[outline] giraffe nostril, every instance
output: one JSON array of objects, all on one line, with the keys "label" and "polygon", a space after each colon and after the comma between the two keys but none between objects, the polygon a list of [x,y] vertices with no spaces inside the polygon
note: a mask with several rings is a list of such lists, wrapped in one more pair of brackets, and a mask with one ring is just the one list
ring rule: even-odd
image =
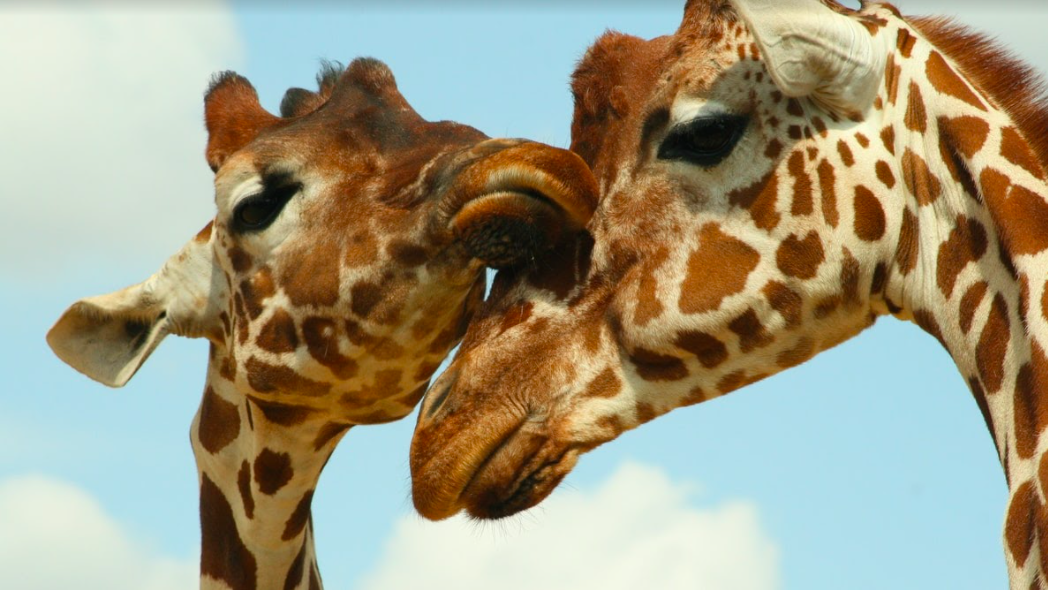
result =
[{"label": "giraffe nostril", "polygon": [[439,376],[437,380],[425,395],[423,403],[423,408],[419,415],[421,421],[422,415],[427,419],[432,419],[445,402],[452,387],[457,382],[458,376],[458,372],[457,368],[451,367]]}]

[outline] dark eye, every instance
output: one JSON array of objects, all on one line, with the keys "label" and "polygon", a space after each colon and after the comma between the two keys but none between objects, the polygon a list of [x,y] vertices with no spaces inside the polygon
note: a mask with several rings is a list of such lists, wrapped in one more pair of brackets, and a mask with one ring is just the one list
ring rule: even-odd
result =
[{"label": "dark eye", "polygon": [[269,226],[277,217],[287,203],[301,188],[301,183],[289,183],[265,189],[260,193],[247,198],[240,202],[233,211],[232,224],[232,229],[237,232],[249,232],[262,230]]},{"label": "dark eye", "polygon": [[657,158],[667,160],[683,160],[704,167],[710,167],[719,163],[729,155],[741,137],[748,122],[748,117],[732,115],[718,115],[703,117],[675,126],[659,147]]}]

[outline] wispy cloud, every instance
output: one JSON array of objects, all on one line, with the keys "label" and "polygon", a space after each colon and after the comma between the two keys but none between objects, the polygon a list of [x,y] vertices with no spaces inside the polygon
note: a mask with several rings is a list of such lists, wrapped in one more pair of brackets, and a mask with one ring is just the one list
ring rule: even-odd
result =
[{"label": "wispy cloud", "polygon": [[421,587],[508,590],[542,588],[548,590],[657,588],[664,590],[715,588],[726,590],[770,590],[779,587],[778,549],[760,524],[757,507],[746,501],[731,501],[712,506],[696,506],[692,501],[695,485],[674,483],[658,468],[626,463],[607,481],[592,491],[561,490],[533,511],[507,524],[480,524],[458,517],[447,522],[428,523],[410,515],[400,519],[377,567],[358,584],[362,590],[386,590]]},{"label": "wispy cloud", "polygon": [[159,555],[147,549],[148,544],[135,537],[109,516],[92,496],[73,485],[42,476],[23,476],[0,481],[0,587],[24,590],[52,590],[62,588],[75,588],[80,590],[180,590],[196,587],[198,583],[198,567],[195,559],[178,559]]},{"label": "wispy cloud", "polygon": [[202,121],[202,96],[212,72],[238,65],[242,50],[229,8],[213,2],[180,10],[176,7],[139,9],[123,5],[72,6],[36,12],[10,6],[0,10],[0,77],[4,82],[4,107],[0,112],[0,173],[4,214],[0,220],[0,265],[7,272],[45,276],[65,267],[89,263],[102,267],[144,258],[156,267],[213,216],[211,176],[202,156],[206,139]]}]

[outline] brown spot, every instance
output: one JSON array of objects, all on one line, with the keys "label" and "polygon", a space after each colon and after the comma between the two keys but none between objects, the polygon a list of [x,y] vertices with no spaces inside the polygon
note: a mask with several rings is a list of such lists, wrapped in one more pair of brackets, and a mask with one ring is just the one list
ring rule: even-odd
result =
[{"label": "brown spot", "polygon": [[318,451],[325,446],[332,440],[346,432],[350,426],[345,424],[331,423],[327,423],[321,429],[314,441],[314,450]]},{"label": "brown spot", "polygon": [[802,239],[798,238],[796,234],[792,234],[781,243],[776,252],[776,262],[779,269],[788,276],[804,279],[810,279],[816,275],[818,268],[825,259],[825,255],[821,241],[816,231],[812,230]]},{"label": "brown spot", "polygon": [[406,241],[398,240],[393,240],[387,247],[387,251],[394,261],[401,265],[409,268],[419,266],[425,263],[430,258],[426,249]]},{"label": "brown spot", "polygon": [[869,147],[870,141],[868,137],[861,133],[857,132],[854,137],[859,145],[864,149]]},{"label": "brown spot", "polygon": [[907,128],[914,132],[923,134],[927,129],[927,115],[922,95],[919,87],[916,82],[911,81],[907,103],[907,108],[904,118],[904,122]]},{"label": "brown spot", "polygon": [[828,132],[827,127],[824,121],[818,116],[814,116],[811,121],[813,126],[818,134],[822,137],[826,137]]},{"label": "brown spot", "polygon": [[718,382],[716,386],[717,390],[721,393],[727,393],[735,390],[747,384],[746,372],[742,370],[737,370],[722,377]]},{"label": "brown spot", "polygon": [[993,208],[995,204],[1003,203],[1006,199],[1008,190],[1011,184],[1009,178],[995,169],[986,167],[980,175],[980,183],[983,196],[987,203],[991,208],[991,214],[995,214]]},{"label": "brown spot", "polygon": [[762,291],[772,308],[776,310],[783,318],[787,327],[792,328],[799,326],[802,318],[803,300],[800,295],[781,283],[773,281],[766,284]]},{"label": "brown spot", "polygon": [[1004,127],[1001,131],[1001,155],[1010,162],[1024,169],[1038,179],[1044,180],[1044,172],[1035,155],[1028,144],[1014,127]]},{"label": "brown spot", "polygon": [[818,319],[823,319],[831,315],[839,308],[842,303],[842,299],[840,295],[835,295],[821,299],[821,300],[816,303],[813,309],[813,316]]},{"label": "brown spot", "polygon": [[283,309],[277,309],[261,330],[256,342],[261,349],[276,353],[293,352],[299,344],[294,321],[288,312]]},{"label": "brown spot", "polygon": [[368,315],[382,299],[383,295],[382,290],[379,285],[369,282],[364,281],[354,284],[351,290],[351,309],[354,314],[361,318],[366,318]]},{"label": "brown spot", "polygon": [[760,262],[760,254],[744,242],[722,232],[716,224],[711,223],[701,227],[698,247],[689,257],[687,275],[682,285],[679,306],[681,313],[701,313],[717,309],[725,298],[741,291],[745,286],[747,278]]},{"label": "brown spot", "polygon": [[832,227],[836,227],[838,223],[839,217],[837,206],[835,179],[835,173],[832,165],[826,160],[821,160],[817,168],[817,172],[820,186],[822,211],[825,221]]},{"label": "brown spot", "polygon": [[879,201],[873,193],[864,186],[860,185],[855,188],[854,207],[855,212],[854,223],[854,229],[857,236],[866,241],[875,241],[880,239],[884,234],[886,227],[886,220],[884,211]]},{"label": "brown spot", "polygon": [[997,441],[996,432],[992,415],[989,408],[985,393],[977,377],[973,376],[968,379],[969,387],[984,419],[984,421],[990,434],[996,445]]},{"label": "brown spot", "polygon": [[292,562],[285,579],[283,590],[295,590],[304,578],[304,566],[306,547],[304,542],[298,553]]},{"label": "brown spot", "polygon": [[841,266],[840,277],[842,291],[843,303],[849,307],[854,307],[860,303],[859,292],[859,284],[861,276],[860,266],[858,261],[847,248],[843,248],[843,261]]},{"label": "brown spot", "polygon": [[977,261],[985,254],[988,244],[986,231],[980,223],[973,219],[958,216],[956,224],[946,240],[940,245],[937,260],[937,285],[946,298],[952,297],[954,286],[959,275],[969,263],[973,263]]},{"label": "brown spot", "polygon": [[211,454],[216,454],[237,438],[240,428],[240,418],[238,409],[236,405],[223,399],[215,392],[211,386],[207,386],[205,390],[199,411],[198,437],[202,446]]},{"label": "brown spot", "polygon": [[286,523],[281,539],[287,541],[294,539],[302,532],[309,521],[311,509],[311,502],[315,492],[311,490],[305,493],[296,506]]},{"label": "brown spot", "polygon": [[799,101],[795,98],[792,97],[787,100],[786,109],[789,114],[797,117],[801,117],[804,115],[804,111]]},{"label": "brown spot", "polygon": [[887,266],[884,262],[878,262],[875,267],[871,283],[871,293],[875,294],[879,294],[883,292],[886,284],[888,271]]},{"label": "brown spot", "polygon": [[251,472],[250,463],[244,460],[238,473],[237,480],[237,485],[242,501],[246,517],[252,520],[255,506],[251,488]]},{"label": "brown spot", "polygon": [[664,308],[658,297],[658,280],[654,275],[669,257],[669,249],[661,246],[643,265],[640,270],[640,276],[636,300],[636,305],[634,313],[634,323],[639,326],[643,326],[663,314]]},{"label": "brown spot", "polygon": [[689,374],[682,360],[676,357],[660,354],[639,348],[630,352],[629,359],[636,368],[638,375],[646,381],[675,381],[685,378]]},{"label": "brown spot", "polygon": [[1007,246],[1007,253],[1014,257],[1026,254],[1036,254],[1048,248],[1048,203],[1043,196],[1018,185],[1012,185],[1007,198],[1002,200],[991,194],[986,194],[986,200],[994,220],[1003,235],[1004,242]]},{"label": "brown spot", "polygon": [[897,249],[895,255],[895,260],[901,274],[905,276],[915,268],[919,247],[918,233],[919,229],[919,220],[908,207],[903,209]]},{"label": "brown spot", "polygon": [[764,152],[765,156],[770,159],[775,160],[781,153],[783,147],[781,143],[776,138],[772,138],[767,145]]},{"label": "brown spot", "polygon": [[1039,437],[1048,425],[1048,404],[1045,404],[1042,397],[1048,389],[1048,360],[1040,346],[1035,341],[1031,347],[1030,360],[1021,366],[1017,375],[1013,402],[1014,408],[1016,449],[1020,457],[1025,459],[1033,456],[1036,450]]},{"label": "brown spot", "polygon": [[583,395],[586,397],[591,397],[612,398],[618,395],[622,388],[622,382],[615,374],[611,367],[605,369],[592,380],[586,387]]},{"label": "brown spot", "polygon": [[273,495],[291,481],[294,473],[292,468],[290,455],[282,452],[275,452],[265,447],[254,460],[254,478],[261,492],[267,495]]},{"label": "brown spot", "polygon": [[287,404],[261,399],[254,396],[248,396],[248,399],[260,410],[267,421],[274,424],[282,426],[296,426],[304,422],[318,411],[306,406]]},{"label": "brown spot", "polygon": [[1025,563],[1031,550],[1035,533],[1033,529],[1037,513],[1041,510],[1032,481],[1026,481],[1021,484],[1012,495],[1009,504],[1005,525],[1005,536],[1009,551],[1019,566]]},{"label": "brown spot", "polygon": [[246,364],[248,383],[254,390],[260,393],[277,393],[294,394],[310,396],[321,396],[330,392],[331,384],[315,381],[300,375],[288,367],[270,365],[251,356]]},{"label": "brown spot", "polygon": [[905,58],[910,58],[912,54],[912,50],[917,41],[917,37],[913,35],[906,29],[900,28],[897,34],[897,47],[901,55]]},{"label": "brown spot", "polygon": [[728,352],[726,346],[717,338],[704,332],[692,331],[685,331],[678,334],[674,343],[680,348],[694,355],[705,368],[712,368],[718,366],[728,358]]},{"label": "brown spot", "polygon": [[309,353],[316,361],[330,370],[338,379],[347,380],[355,376],[358,371],[358,363],[353,359],[341,354],[339,347],[340,342],[338,325],[334,320],[320,317],[311,317],[303,321],[302,328],[303,337],[306,342]]},{"label": "brown spot", "polygon": [[651,404],[643,402],[637,402],[635,408],[636,418],[639,424],[648,422],[655,418],[657,414],[654,408]]},{"label": "brown spot", "polygon": [[889,152],[890,154],[895,155],[895,135],[894,128],[890,125],[883,128],[880,134],[880,137],[884,146]]},{"label": "brown spot", "polygon": [[926,70],[927,76],[933,87],[940,92],[957,98],[985,112],[986,108],[976,95],[960,76],[950,67],[939,52],[932,51],[926,63]]},{"label": "brown spot", "polygon": [[893,105],[896,104],[898,96],[899,82],[901,75],[901,66],[895,63],[894,54],[889,53],[885,69],[885,87],[888,93],[888,102]]},{"label": "brown spot", "polygon": [[768,345],[773,341],[773,337],[766,330],[756,313],[753,309],[749,309],[729,323],[729,327],[733,332],[739,336],[740,346],[740,350],[744,353]]},{"label": "brown spot", "polygon": [[957,151],[970,159],[982,148],[989,134],[989,124],[983,119],[971,116],[947,117],[941,116],[936,120],[939,130],[944,142],[949,144]]},{"label": "brown spot", "polygon": [[292,256],[296,263],[287,265],[283,268],[280,283],[293,306],[297,308],[308,305],[331,306],[338,302],[340,295],[340,267],[337,246],[326,240],[308,240],[301,251],[295,252]]},{"label": "brown spot", "polygon": [[1048,319],[1048,282],[1046,282],[1043,288],[1042,293],[1041,309],[1042,315],[1045,319]]},{"label": "brown spot", "polygon": [[730,192],[728,196],[730,204],[748,209],[755,224],[761,229],[770,230],[775,228],[779,224],[780,216],[775,207],[778,193],[778,180],[774,169],[750,186]]},{"label": "brown spot", "polygon": [[203,472],[200,494],[201,552],[201,574],[225,583],[233,590],[252,590],[256,589],[257,561],[241,540],[231,506],[219,488],[207,475]]},{"label": "brown spot", "polygon": [[803,135],[803,131],[801,126],[797,125],[790,125],[787,129],[787,133],[791,140],[799,140]]},{"label": "brown spot", "polygon": [[804,157],[800,151],[794,151],[789,158],[788,167],[789,173],[794,178],[793,197],[791,212],[794,215],[807,215],[813,212],[812,184],[809,175],[805,172]]},{"label": "brown spot", "polygon": [[939,198],[941,191],[941,184],[938,179],[930,170],[923,158],[907,148],[901,159],[903,180],[910,193],[915,196],[919,204],[923,206],[933,203]]},{"label": "brown spot", "polygon": [[1004,362],[1010,335],[1007,304],[1001,294],[997,294],[994,299],[989,316],[981,335],[976,350],[976,361],[981,380],[988,394],[992,394],[997,392],[1001,387],[1004,375]]},{"label": "brown spot", "polygon": [[987,291],[987,284],[984,280],[971,285],[963,296],[960,304],[959,313],[959,326],[965,335],[970,331],[974,319],[974,315],[979,305],[982,301]]},{"label": "brown spot", "polygon": [[359,389],[344,394],[339,400],[351,409],[360,409],[367,408],[377,402],[396,394],[401,391],[400,382],[403,377],[403,372],[399,369],[384,369],[376,372],[373,383],[364,386]]},{"label": "brown spot", "polygon": [[882,160],[879,160],[875,165],[876,174],[879,180],[889,189],[894,188],[896,180],[888,163]]},{"label": "brown spot", "polygon": [[778,366],[785,369],[798,365],[812,357],[815,352],[815,345],[814,341],[807,337],[802,337],[798,341],[792,348],[782,351],[778,356],[776,360]]},{"label": "brown spot", "polygon": [[253,262],[249,255],[242,249],[238,246],[233,246],[226,250],[232,267],[235,272],[240,273],[245,272],[251,268]]},{"label": "brown spot", "polygon": [[839,140],[837,143],[837,151],[841,158],[842,162],[845,166],[850,167],[854,165],[855,161],[853,154],[850,148],[844,140]]}]

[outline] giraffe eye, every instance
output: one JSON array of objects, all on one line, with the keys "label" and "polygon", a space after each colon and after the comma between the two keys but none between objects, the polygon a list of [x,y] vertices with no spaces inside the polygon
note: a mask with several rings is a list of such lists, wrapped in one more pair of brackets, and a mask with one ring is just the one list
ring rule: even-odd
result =
[{"label": "giraffe eye", "polygon": [[665,160],[683,160],[704,167],[711,167],[719,163],[729,155],[741,137],[748,123],[748,117],[733,115],[717,115],[700,117],[674,127],[659,147],[658,158]]},{"label": "giraffe eye", "polygon": [[267,188],[260,193],[247,198],[240,202],[233,211],[232,224],[232,229],[238,233],[260,231],[272,224],[289,200],[302,188],[300,183],[290,183],[271,188]]}]

